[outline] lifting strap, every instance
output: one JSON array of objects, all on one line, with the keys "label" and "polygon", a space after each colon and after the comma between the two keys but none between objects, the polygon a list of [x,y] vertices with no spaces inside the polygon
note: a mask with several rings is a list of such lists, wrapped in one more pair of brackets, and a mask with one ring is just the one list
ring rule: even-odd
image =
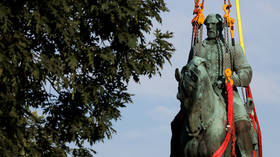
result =
[{"label": "lifting strap", "polygon": [[231,157],[236,157],[235,150],[235,143],[236,139],[235,134],[234,117],[233,98],[233,90],[232,85],[233,87],[233,81],[230,77],[232,74],[232,72],[228,67],[225,71],[226,81],[225,79],[227,93],[228,103],[227,121],[228,123],[227,127],[227,131],[225,139],[222,144],[216,151],[212,156],[213,157],[222,157],[229,143],[231,135],[232,137],[232,148]]},{"label": "lifting strap", "polygon": [[[259,151],[259,156],[262,157],[262,140],[261,131],[259,123],[256,112],[255,108],[254,101],[252,101],[253,108],[253,113],[250,114],[250,117],[252,121],[254,129],[257,133],[258,135]],[[253,99],[252,95],[251,90],[249,85],[246,89],[246,97],[252,99],[250,100],[254,100]],[[254,157],[256,157],[256,152],[254,149]],[[256,129],[256,125],[257,123],[257,127]]]}]

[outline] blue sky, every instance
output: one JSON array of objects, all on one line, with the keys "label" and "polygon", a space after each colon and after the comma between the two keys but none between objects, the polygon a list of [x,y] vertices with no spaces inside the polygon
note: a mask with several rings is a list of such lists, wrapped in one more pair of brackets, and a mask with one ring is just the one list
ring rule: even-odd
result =
[{"label": "blue sky", "polygon": [[[180,68],[186,64],[190,47],[191,33],[191,26],[190,22],[193,17],[192,13],[194,0],[166,0],[167,6],[171,12],[162,14],[163,21],[163,25],[155,24],[156,27],[174,32],[174,37],[171,41],[176,48],[176,52],[171,60],[172,65],[166,63],[162,72],[162,77],[155,77],[151,79],[141,78],[141,84],[130,83],[128,91],[136,95],[133,98],[134,104],[127,104],[127,108],[122,109],[122,119],[113,124],[117,132],[112,139],[96,144],[93,148],[98,152],[95,157],[169,157],[170,151],[170,138],[171,136],[170,123],[179,110],[180,102],[176,99],[177,89],[177,83],[174,77],[174,72],[176,68]],[[279,71],[280,65],[279,40],[280,32],[278,28],[280,23],[280,1],[270,0],[256,0],[252,1],[240,1],[240,5],[246,53],[247,58],[253,69],[253,78],[251,86],[258,116],[262,131],[263,141],[263,153],[265,157],[272,157],[277,156],[280,145],[280,128],[278,118],[280,111],[279,101],[280,97],[280,75]],[[223,1],[219,0],[205,0],[205,14],[216,13],[224,14],[222,9]],[[235,9],[235,1],[232,1],[233,6],[231,14],[236,20]],[[238,35],[236,30],[236,36]]]}]

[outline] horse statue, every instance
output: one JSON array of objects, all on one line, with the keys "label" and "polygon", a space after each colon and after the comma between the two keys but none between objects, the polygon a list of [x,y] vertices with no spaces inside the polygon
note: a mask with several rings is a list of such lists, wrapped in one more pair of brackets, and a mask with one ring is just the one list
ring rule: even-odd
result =
[{"label": "horse statue", "polygon": [[[171,124],[172,133],[171,142],[171,153],[170,157],[211,157],[224,141],[226,134],[227,126],[226,105],[224,100],[217,95],[208,75],[206,67],[207,63],[205,59],[195,56],[184,68],[183,66],[181,73],[176,68],[175,77],[179,84],[177,97],[181,103],[181,109]],[[224,155],[226,157],[230,156],[231,150],[231,141],[225,150]]]}]

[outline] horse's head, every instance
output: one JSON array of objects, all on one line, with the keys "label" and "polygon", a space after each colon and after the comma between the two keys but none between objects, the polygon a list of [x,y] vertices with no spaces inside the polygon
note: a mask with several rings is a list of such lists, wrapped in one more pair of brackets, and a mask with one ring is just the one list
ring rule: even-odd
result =
[{"label": "horse's head", "polygon": [[181,74],[177,68],[175,72],[175,77],[179,84],[177,97],[182,103],[186,103],[189,104],[189,102],[193,103],[194,101],[199,99],[202,97],[203,93],[203,89],[208,88],[211,83],[206,69],[206,64],[207,64],[205,59],[198,57],[195,56],[187,65],[182,68],[181,72]]},{"label": "horse's head", "polygon": [[185,124],[190,136],[197,136],[200,130],[205,126],[203,122],[208,122],[214,110],[213,109],[214,100],[218,99],[213,99],[215,96],[210,79],[208,75],[207,68],[207,63],[205,59],[198,57],[194,57],[187,65],[182,68],[181,73],[176,68],[175,77],[179,84],[177,97],[181,102],[182,107],[185,109],[187,116],[185,120],[186,124]]}]

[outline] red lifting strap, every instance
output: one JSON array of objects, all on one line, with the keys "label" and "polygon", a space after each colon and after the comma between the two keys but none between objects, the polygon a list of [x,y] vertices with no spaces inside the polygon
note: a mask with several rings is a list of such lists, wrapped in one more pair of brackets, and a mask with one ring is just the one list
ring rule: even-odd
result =
[{"label": "red lifting strap", "polygon": [[230,140],[230,136],[232,135],[232,151],[231,156],[233,157],[237,156],[235,154],[235,136],[234,119],[233,101],[233,90],[231,85],[230,82],[227,82],[226,85],[227,94],[228,102],[228,108],[227,117],[229,128],[228,126],[228,131],[226,135],[225,139],[222,144],[218,149],[212,156],[213,157],[221,157],[224,153],[227,147]]},{"label": "red lifting strap", "polygon": [[[256,131],[255,121],[257,124],[258,130],[258,134],[259,150],[259,156],[262,157],[262,140],[260,127],[257,116],[255,108],[254,101],[253,102],[252,100],[253,108],[254,115],[250,115],[250,117],[252,120],[255,131]],[[247,98],[251,98],[253,100],[253,99],[252,95],[251,90],[249,85],[246,89],[246,96]],[[255,153],[256,153],[254,150],[254,155],[255,157]]]}]

